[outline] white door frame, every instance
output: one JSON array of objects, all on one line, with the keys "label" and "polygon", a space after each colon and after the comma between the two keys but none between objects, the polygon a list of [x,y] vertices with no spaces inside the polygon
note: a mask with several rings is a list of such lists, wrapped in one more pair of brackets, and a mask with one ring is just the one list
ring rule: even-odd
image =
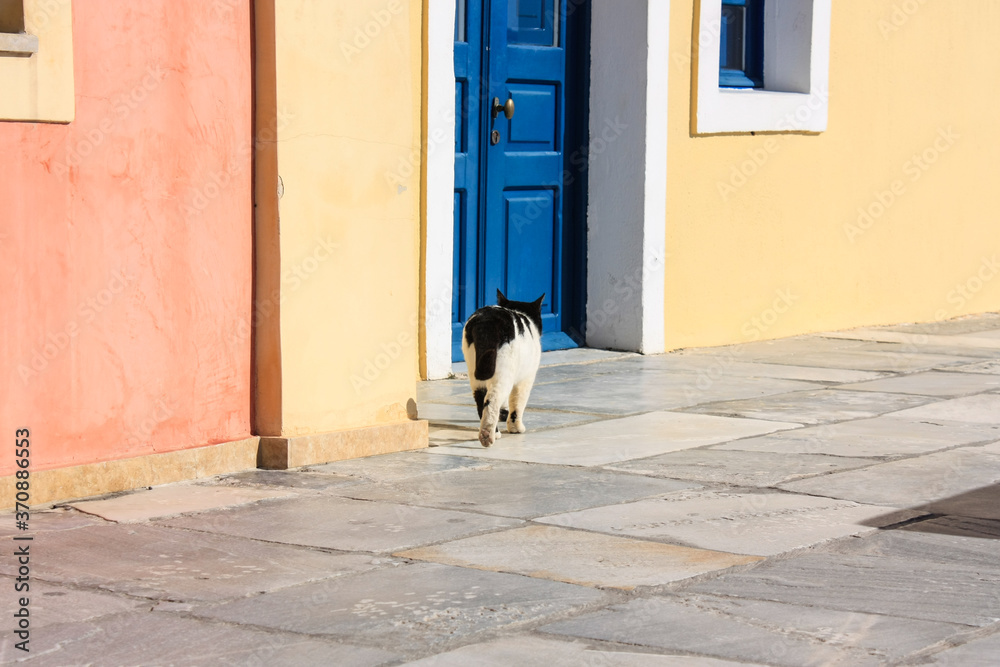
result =
[{"label": "white door frame", "polygon": [[[589,346],[653,353],[664,352],[664,282],[667,157],[667,100],[669,60],[669,0],[591,0],[590,158],[588,184],[586,341]],[[426,3],[428,13],[427,186],[426,263],[425,283],[426,363],[428,379],[445,378],[451,371],[451,316],[453,268],[454,136],[455,132],[454,43],[455,2],[443,0]]]}]

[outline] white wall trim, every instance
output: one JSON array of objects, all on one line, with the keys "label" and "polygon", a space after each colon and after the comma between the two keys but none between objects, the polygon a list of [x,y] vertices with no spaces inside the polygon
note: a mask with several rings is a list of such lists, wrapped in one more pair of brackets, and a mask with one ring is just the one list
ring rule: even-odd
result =
[{"label": "white wall trim", "polygon": [[669,58],[669,0],[593,0],[591,44],[590,155],[588,198],[588,267],[587,342],[589,346],[654,353],[664,350],[664,253],[666,214],[667,102]]},{"label": "white wall trim", "polygon": [[454,33],[456,2],[436,1],[427,3],[428,23],[427,146],[426,217],[425,330],[425,344],[427,379],[447,378],[452,368],[452,335],[451,330],[453,275],[454,187],[455,85],[454,62]]},{"label": "white wall trim", "polygon": [[827,129],[831,15],[831,0],[770,0],[765,5],[765,36],[764,89],[720,89],[718,82],[721,23],[721,2],[704,0],[700,6],[697,47],[698,52],[696,132],[702,134],[761,131],[802,131],[821,132]]},{"label": "white wall trim", "polygon": [[667,145],[670,0],[650,0],[648,10],[648,28],[646,129],[645,210],[643,237],[643,249],[642,334],[639,351],[645,354],[657,354],[665,351],[665,249],[667,207],[666,195],[667,173]]}]

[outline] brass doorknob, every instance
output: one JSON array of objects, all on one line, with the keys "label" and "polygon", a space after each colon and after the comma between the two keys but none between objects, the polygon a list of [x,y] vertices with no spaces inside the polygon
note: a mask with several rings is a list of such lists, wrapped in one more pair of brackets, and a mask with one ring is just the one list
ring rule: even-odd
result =
[{"label": "brass doorknob", "polygon": [[512,119],[515,113],[515,104],[511,96],[506,102],[501,105],[500,98],[496,97],[493,100],[492,118],[495,120],[500,113],[502,112],[508,120]]}]

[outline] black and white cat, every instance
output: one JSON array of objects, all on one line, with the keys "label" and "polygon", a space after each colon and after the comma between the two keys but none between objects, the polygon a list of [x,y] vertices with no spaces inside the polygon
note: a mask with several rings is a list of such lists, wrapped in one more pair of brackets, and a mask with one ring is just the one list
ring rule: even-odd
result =
[{"label": "black and white cat", "polygon": [[499,422],[506,420],[508,433],[522,433],[526,431],[523,421],[524,412],[540,362],[542,325],[541,308],[545,294],[534,302],[509,301],[498,288],[497,293],[498,305],[480,308],[469,317],[463,329],[462,348],[468,369],[469,379],[481,421],[479,439],[483,447],[489,447],[500,437]]}]

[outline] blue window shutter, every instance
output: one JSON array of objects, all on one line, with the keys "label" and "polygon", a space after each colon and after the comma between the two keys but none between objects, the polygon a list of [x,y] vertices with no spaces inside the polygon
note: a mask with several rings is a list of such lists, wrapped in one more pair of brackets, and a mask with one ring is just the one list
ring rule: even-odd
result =
[{"label": "blue window shutter", "polygon": [[722,0],[722,18],[720,34],[720,64],[719,87],[758,88],[763,87],[764,0]]}]

